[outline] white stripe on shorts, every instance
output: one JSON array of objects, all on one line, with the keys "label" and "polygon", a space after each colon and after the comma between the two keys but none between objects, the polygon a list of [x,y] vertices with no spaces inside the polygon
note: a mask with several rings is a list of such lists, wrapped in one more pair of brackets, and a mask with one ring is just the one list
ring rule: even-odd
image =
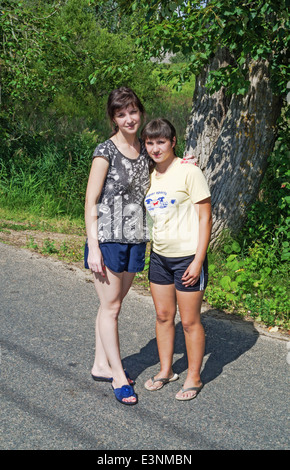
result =
[{"label": "white stripe on shorts", "polygon": [[200,289],[199,289],[200,291],[204,290],[204,283],[205,279],[204,274],[204,268],[202,265],[202,270],[200,276]]}]

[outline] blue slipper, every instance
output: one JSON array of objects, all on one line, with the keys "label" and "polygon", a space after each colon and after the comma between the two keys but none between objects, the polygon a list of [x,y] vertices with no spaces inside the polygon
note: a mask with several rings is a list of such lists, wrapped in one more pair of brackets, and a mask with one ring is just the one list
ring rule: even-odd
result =
[{"label": "blue slipper", "polygon": [[96,376],[92,374],[91,375],[93,379],[94,380],[100,382],[112,382],[113,380],[112,376],[111,378],[99,376]]},{"label": "blue slipper", "polygon": [[[107,382],[112,383],[113,379],[113,377],[108,378],[110,377],[95,376],[92,374],[91,373],[93,380],[100,382]],[[135,385],[135,380],[131,379],[129,376],[128,372],[125,369],[124,371],[126,376],[129,383],[129,385]]]},{"label": "blue slipper", "polygon": [[[125,385],[120,388],[118,388],[114,389],[112,385],[112,388],[113,390],[116,398],[118,401],[125,405],[133,405],[137,404],[138,400],[136,395],[132,386],[128,385]],[[136,401],[132,402],[126,402],[122,400],[125,398],[130,398],[128,397],[132,397],[136,398]]]}]

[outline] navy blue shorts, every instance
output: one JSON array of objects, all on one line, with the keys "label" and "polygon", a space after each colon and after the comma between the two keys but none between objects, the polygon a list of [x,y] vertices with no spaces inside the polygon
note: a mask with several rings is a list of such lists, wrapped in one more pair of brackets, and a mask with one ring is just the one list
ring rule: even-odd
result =
[{"label": "navy blue shorts", "polygon": [[174,284],[176,289],[180,291],[185,291],[189,292],[194,291],[201,291],[205,289],[208,281],[208,264],[207,255],[204,261],[200,277],[198,281],[192,286],[185,287],[182,283],[182,277],[189,265],[194,260],[195,255],[192,255],[184,257],[164,257],[152,251],[151,253],[150,260],[148,277],[150,282],[161,285],[167,285]]},{"label": "navy blue shorts", "polygon": [[[105,266],[111,270],[115,272],[120,273],[124,271],[133,273],[142,271],[144,269],[145,261],[146,242],[142,243],[134,244],[136,243],[128,244],[119,243],[111,242],[106,243],[100,243],[99,245],[103,258]],[[88,246],[86,241],[84,253],[84,264],[85,268],[90,269],[87,262],[88,254]]]}]

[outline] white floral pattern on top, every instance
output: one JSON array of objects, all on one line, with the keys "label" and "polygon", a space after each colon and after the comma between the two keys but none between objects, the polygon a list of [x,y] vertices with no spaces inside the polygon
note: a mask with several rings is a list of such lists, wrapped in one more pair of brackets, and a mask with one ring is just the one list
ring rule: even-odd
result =
[{"label": "white floral pattern on top", "polygon": [[140,140],[141,150],[139,155],[136,160],[130,159],[122,154],[115,145],[112,140],[109,139],[97,146],[93,154],[93,158],[102,157],[106,159],[109,163],[109,167],[101,195],[97,206],[98,222],[98,238],[100,242],[139,243],[149,241],[149,232],[146,222],[146,213],[144,205],[144,197],[149,187],[150,182],[149,175],[149,166],[150,158],[146,151],[144,143]]}]

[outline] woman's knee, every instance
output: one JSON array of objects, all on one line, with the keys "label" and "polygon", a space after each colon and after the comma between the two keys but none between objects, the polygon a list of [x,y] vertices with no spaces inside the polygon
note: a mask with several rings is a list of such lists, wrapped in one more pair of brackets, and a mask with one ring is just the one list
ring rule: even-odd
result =
[{"label": "woman's knee", "polygon": [[106,316],[108,316],[113,319],[117,319],[119,315],[121,308],[121,301],[116,301],[105,305],[106,306],[102,305],[102,314]]},{"label": "woman's knee", "polygon": [[156,310],[156,318],[157,322],[161,324],[166,323],[173,323],[175,318],[176,310],[160,308]]},{"label": "woman's knee", "polygon": [[195,331],[200,331],[198,330],[203,329],[203,327],[200,320],[200,317],[196,318],[182,319],[182,325],[184,333],[191,333]]}]

